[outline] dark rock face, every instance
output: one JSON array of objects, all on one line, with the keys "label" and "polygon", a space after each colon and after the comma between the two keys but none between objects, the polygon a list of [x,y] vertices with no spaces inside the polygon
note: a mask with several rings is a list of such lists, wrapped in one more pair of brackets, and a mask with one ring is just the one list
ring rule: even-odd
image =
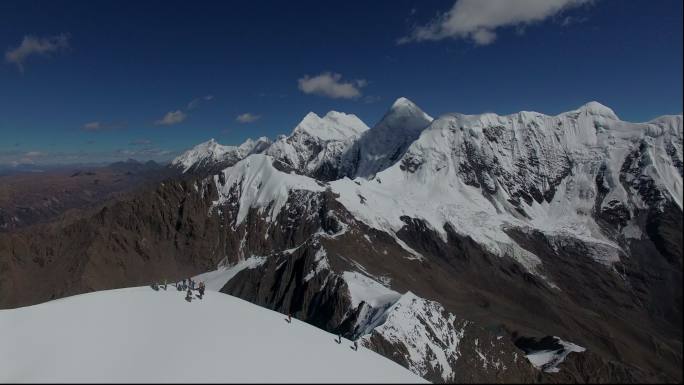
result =
[{"label": "dark rock face", "polygon": [[215,191],[212,185],[202,184],[203,194],[193,194],[195,181],[166,181],[156,188],[137,193],[127,199],[110,202],[93,209],[86,215],[74,218],[67,217],[53,223],[35,226],[10,234],[0,234],[0,308],[30,305],[47,300],[90,291],[147,284],[154,280],[177,280],[212,268],[223,256],[217,246],[224,243],[217,234],[209,234],[211,229],[217,229],[216,219],[206,215],[211,198]]},{"label": "dark rock face", "polygon": [[279,254],[271,255],[265,264],[256,269],[243,271],[225,285],[221,291],[282,313],[291,315],[328,331],[339,333],[345,333],[341,326],[346,316],[345,312],[351,305],[349,299],[346,295],[347,290],[345,282],[339,277],[332,274],[329,270],[315,276],[308,280],[303,279],[313,265],[316,251],[315,242],[303,245],[290,254]]}]

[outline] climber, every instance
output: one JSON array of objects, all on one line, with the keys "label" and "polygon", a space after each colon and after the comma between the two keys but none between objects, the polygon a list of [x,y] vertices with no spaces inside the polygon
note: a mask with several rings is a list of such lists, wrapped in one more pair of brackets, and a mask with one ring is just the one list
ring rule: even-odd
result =
[{"label": "climber", "polygon": [[205,289],[205,285],[203,281],[202,280],[199,284],[199,297],[201,300],[204,294]]}]

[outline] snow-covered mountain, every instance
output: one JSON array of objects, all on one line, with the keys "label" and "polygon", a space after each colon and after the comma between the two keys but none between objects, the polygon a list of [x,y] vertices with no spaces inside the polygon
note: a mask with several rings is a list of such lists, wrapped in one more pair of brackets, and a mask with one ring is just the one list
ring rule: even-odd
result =
[{"label": "snow-covered mountain", "polygon": [[359,118],[352,114],[330,111],[323,118],[312,112],[308,113],[289,135],[280,135],[274,143],[264,136],[255,141],[249,139],[240,146],[222,146],[212,139],[187,151],[172,161],[172,165],[182,168],[183,173],[192,172],[205,175],[212,174],[232,165],[251,154],[266,153],[278,161],[280,168],[322,179],[336,179],[341,168],[342,156],[346,154],[351,146],[369,128]]},{"label": "snow-covered mountain", "polygon": [[[279,166],[279,159],[266,154],[250,156],[213,178],[219,195],[212,205],[235,228],[240,228],[248,219],[265,218],[267,229],[287,230],[292,222],[326,209],[321,220],[332,228],[326,234],[336,240],[375,231],[390,237],[405,259],[426,263],[444,250],[459,244],[454,239],[469,239],[485,252],[507,261],[511,260],[553,292],[567,291],[568,280],[547,261],[548,253],[579,253],[621,280],[617,270],[636,255],[652,235],[644,218],[669,210],[682,211],[682,116],[668,116],[644,123],[622,122],[612,110],[594,101],[557,117],[526,111],[506,116],[447,114],[433,120],[411,102],[399,98],[378,125],[362,134],[342,157],[341,174],[357,175],[353,178],[314,178],[312,173],[293,174]],[[427,363],[440,354],[421,347],[401,362],[421,374],[446,381],[461,380],[450,376],[463,361],[443,359],[437,368]],[[339,321],[355,324],[349,332],[383,330],[377,319],[391,319],[376,307]],[[401,352],[413,345],[407,338],[416,328],[403,323],[390,335],[403,337]],[[329,253],[325,263],[312,261],[312,270],[340,275]],[[351,249],[350,254],[338,256],[366,267]],[[358,247],[378,248],[378,242],[360,239]],[[500,355],[495,358],[485,358],[486,362],[504,362],[512,358]],[[436,239],[419,239],[420,232],[435,233]],[[329,200],[320,201],[328,193],[338,208],[331,209]],[[456,339],[452,337],[440,342],[452,348]],[[239,255],[251,247],[241,241]],[[244,233],[244,239],[251,239],[254,228]],[[359,312],[352,300],[347,311]],[[388,279],[395,280],[400,272],[393,272]],[[278,236],[268,231],[266,238]],[[343,172],[348,165],[353,172]]]},{"label": "snow-covered mountain", "polygon": [[271,142],[267,137],[261,137],[256,140],[248,139],[239,146],[227,146],[217,143],[213,138],[203,143],[197,145],[174,159],[171,163],[172,166],[182,169],[183,173],[202,171],[216,171],[231,166],[240,160],[253,153],[260,153],[270,146]]},{"label": "snow-covered mountain", "polygon": [[290,324],[285,316],[225,294],[208,291],[201,300],[196,297],[189,303],[184,299],[185,293],[170,285],[167,290],[154,291],[149,286],[90,293],[23,308],[0,311],[0,382],[307,382],[382,382],[415,383],[425,381],[399,365],[361,346],[354,351],[352,342],[344,338],[338,345],[334,335],[293,318]]},{"label": "snow-covered mountain", "polygon": [[332,111],[321,117],[312,112],[306,115],[302,121],[295,127],[290,136],[281,136],[264,152],[279,161],[280,167],[284,167],[305,175],[324,180],[336,179],[343,156],[353,144],[368,128],[359,118],[354,115]]},{"label": "snow-covered mountain", "polygon": [[408,146],[420,136],[421,131],[429,125],[433,119],[412,102],[403,97],[396,100],[382,119],[370,130],[365,133],[345,155],[345,164],[341,173],[352,178],[356,176],[369,177],[393,164],[403,156]]},{"label": "snow-covered mountain", "polygon": [[[442,116],[421,131],[418,127],[430,118],[404,98],[397,100],[380,124],[358,139],[361,148],[375,130],[393,139],[366,152],[370,154],[383,148],[403,155],[394,158],[370,155],[361,158],[357,168],[359,174],[371,175],[371,179],[361,178],[336,180],[327,185],[347,210],[369,226],[395,236],[405,225],[405,217],[423,220],[446,240],[445,226],[449,226],[457,233],[471,237],[496,255],[513,257],[532,273],[538,274],[539,258],[518,245],[506,232],[510,228],[541,231],[549,236],[570,237],[582,240],[592,251],[592,257],[605,264],[615,263],[624,251],[615,238],[614,231],[626,237],[639,237],[640,231],[634,217],[637,210],[661,209],[668,201],[682,208],[682,116],[665,117],[646,123],[621,122],[609,108],[593,102],[573,111],[554,116],[531,112],[522,112],[507,116],[450,114]],[[299,160],[310,155],[309,147],[288,147],[289,151],[272,151],[276,145],[288,141],[278,141],[265,152],[279,157],[257,156],[226,170],[221,178],[219,191],[223,191],[219,203],[238,195],[241,214],[253,207],[270,208],[271,218],[278,214],[290,190],[322,191],[321,184],[312,178],[291,176],[279,171],[278,162],[284,159],[300,169]],[[403,139],[385,132],[396,122],[405,122],[404,132],[420,131],[419,135],[402,154]],[[235,193],[232,189],[239,185],[243,191]],[[299,126],[290,138],[298,137]]]},{"label": "snow-covered mountain", "polygon": [[[682,263],[682,116],[665,116],[642,124],[623,121],[609,108],[594,102],[555,116],[526,111],[509,115],[448,113],[434,119],[405,98],[400,98],[371,130],[353,115],[331,112],[322,117],[309,113],[291,133],[271,143],[226,149],[216,143],[202,144],[176,161],[196,177],[169,181],[146,193],[78,222],[49,228],[30,236],[9,238],[10,247],[0,249],[0,267],[16,276],[45,276],[47,282],[35,288],[25,287],[22,279],[0,281],[0,304],[4,291],[21,298],[30,288],[45,299],[70,293],[149,282],[150,277],[180,277],[204,273],[212,288],[303,320],[322,329],[351,338],[433,382],[502,382],[681,381]],[[77,278],[51,280],[68,272]],[[72,229],[90,229],[86,238]],[[34,254],[39,253],[33,264],[24,257]]]},{"label": "snow-covered mountain", "polygon": [[450,226],[455,232],[469,236],[499,256],[510,255],[533,273],[540,260],[521,247],[506,234],[509,228],[541,231],[549,236],[570,237],[581,240],[592,250],[592,257],[605,264],[617,262],[625,251],[615,238],[615,232],[627,238],[639,238],[642,232],[635,217],[638,211],[652,209],[661,211],[668,201],[678,209],[682,209],[682,116],[663,117],[647,123],[631,123],[620,121],[610,109],[594,102],[554,117],[532,112],[523,112],[508,116],[447,114],[432,122],[408,148],[405,154],[391,166],[371,179],[341,180],[331,183],[332,190],[341,196],[337,199],[369,226],[395,233],[405,226],[404,217],[419,218],[446,239],[445,226]]}]

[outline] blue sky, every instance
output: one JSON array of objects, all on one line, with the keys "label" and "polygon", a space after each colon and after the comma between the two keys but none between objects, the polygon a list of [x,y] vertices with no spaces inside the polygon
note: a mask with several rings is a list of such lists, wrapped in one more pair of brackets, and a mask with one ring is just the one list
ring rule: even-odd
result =
[{"label": "blue sky", "polygon": [[0,164],[92,162],[131,158],[166,160],[188,147],[213,137],[225,144],[238,144],[246,138],[288,133],[309,110],[321,114],[333,109],[356,114],[371,127],[398,96],[406,96],[434,116],[449,112],[506,114],[528,109],[553,114],[575,108],[593,99],[609,106],[624,120],[645,121],[664,114],[682,113],[682,1],[554,0],[474,0],[444,1],[416,0],[323,2],[319,1],[21,1],[0,1],[0,47],[4,52],[0,71]]}]

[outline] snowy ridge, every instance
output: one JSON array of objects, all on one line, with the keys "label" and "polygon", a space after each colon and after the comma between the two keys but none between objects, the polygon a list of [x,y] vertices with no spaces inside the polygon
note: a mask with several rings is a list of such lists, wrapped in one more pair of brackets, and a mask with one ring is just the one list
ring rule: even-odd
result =
[{"label": "snowy ridge", "polygon": [[[346,271],[341,275],[347,285],[353,308],[359,309],[355,331],[361,345],[376,349],[381,345],[393,345],[405,364],[411,371],[424,377],[435,374],[445,382],[453,382],[455,378],[455,368],[462,356],[461,346],[466,334],[471,332],[469,321],[460,319],[453,314],[446,311],[440,303],[419,297],[411,292],[400,294],[359,272]],[[505,352],[501,349],[502,342],[497,340],[496,346],[490,342],[492,349],[485,349],[484,342],[471,336],[468,348],[476,352],[475,360],[482,370],[494,369],[504,372],[507,368],[500,355]],[[517,358],[513,352],[511,357],[507,357],[507,362],[517,362]]]},{"label": "snowy ridge", "polygon": [[[428,370],[438,371],[446,382],[453,381],[453,374],[452,365],[460,357],[459,344],[464,334],[467,321],[463,321],[462,328],[454,327],[457,322],[455,315],[449,313],[445,318],[446,311],[440,304],[417,297],[411,291],[403,295],[387,310],[384,323],[373,329],[373,333],[377,333],[390,343],[402,344],[407,348],[408,352],[405,358],[413,372],[424,376]],[[370,343],[369,336],[363,336],[362,345]]]},{"label": "snowy ridge", "polygon": [[148,287],[130,288],[85,294],[23,308],[0,311],[0,382],[283,382],[402,382],[413,383],[425,381],[394,362],[362,347],[356,351],[350,348],[351,342],[345,339],[337,345],[334,335],[295,319],[288,323],[283,315],[228,295],[211,291],[206,292],[203,300],[184,301],[184,293],[171,286],[166,290],[155,291]]},{"label": "snowy ridge", "polygon": [[299,134],[306,134],[309,136],[319,138],[325,141],[335,140],[342,141],[360,136],[364,131],[368,130],[366,124],[353,114],[347,114],[335,111],[330,111],[323,118],[310,111],[295,128],[293,131],[292,136]]},{"label": "snowy ridge", "polygon": [[[213,204],[213,208],[226,202],[239,205],[238,215],[235,225],[240,224],[248,213],[250,208],[258,208],[262,214],[268,207],[269,220],[273,221],[284,206],[292,190],[324,191],[324,189],[314,179],[301,175],[284,173],[273,166],[273,158],[267,155],[255,154],[240,161],[232,167],[227,168],[220,174],[213,177],[219,193],[219,197]],[[230,201],[237,196],[238,202]]]},{"label": "snowy ridge", "polygon": [[183,174],[195,167],[206,167],[225,162],[234,163],[253,153],[259,153],[265,150],[271,143],[270,139],[264,137],[260,137],[255,141],[250,138],[238,146],[225,146],[216,142],[213,138],[206,142],[197,145],[174,159],[171,164],[183,169]]}]

